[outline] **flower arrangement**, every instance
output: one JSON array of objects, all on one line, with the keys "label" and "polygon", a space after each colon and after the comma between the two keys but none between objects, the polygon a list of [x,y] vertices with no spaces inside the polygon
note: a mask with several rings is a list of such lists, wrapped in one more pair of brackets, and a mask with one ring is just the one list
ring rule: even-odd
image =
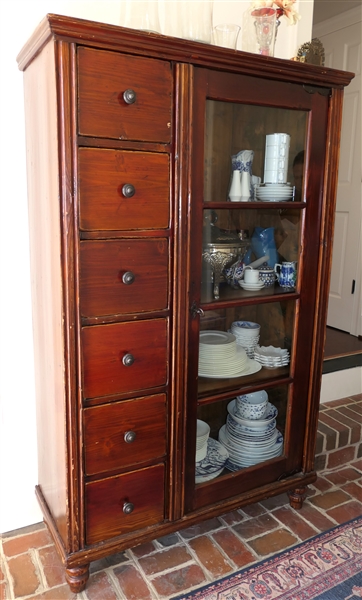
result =
[{"label": "flower arrangement", "polygon": [[287,18],[289,26],[290,25],[296,24],[299,19],[301,18],[299,14],[295,9],[293,5],[295,4],[296,0],[253,0],[251,7],[253,16],[257,14],[261,15],[263,13],[259,12],[269,8],[275,8],[277,13],[277,19],[283,16]]}]

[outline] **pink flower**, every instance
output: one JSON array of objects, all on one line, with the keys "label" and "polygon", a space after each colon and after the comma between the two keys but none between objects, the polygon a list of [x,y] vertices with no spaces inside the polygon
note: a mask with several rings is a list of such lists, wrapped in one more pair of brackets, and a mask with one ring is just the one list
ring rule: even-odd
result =
[{"label": "pink flower", "polygon": [[286,17],[289,25],[296,24],[301,17],[294,8],[295,0],[254,0],[251,5],[251,8],[253,11],[258,10],[265,8],[275,8],[277,11],[277,18],[284,16]]}]

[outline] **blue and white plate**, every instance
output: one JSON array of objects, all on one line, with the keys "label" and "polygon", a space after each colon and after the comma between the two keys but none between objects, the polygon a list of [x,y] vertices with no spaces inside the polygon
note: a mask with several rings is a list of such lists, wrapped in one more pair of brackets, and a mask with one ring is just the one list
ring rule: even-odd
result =
[{"label": "blue and white plate", "polygon": [[221,474],[229,457],[228,451],[219,441],[209,438],[207,444],[207,452],[205,457],[201,462],[196,462],[195,469],[195,479],[196,483],[200,483],[211,480]]}]

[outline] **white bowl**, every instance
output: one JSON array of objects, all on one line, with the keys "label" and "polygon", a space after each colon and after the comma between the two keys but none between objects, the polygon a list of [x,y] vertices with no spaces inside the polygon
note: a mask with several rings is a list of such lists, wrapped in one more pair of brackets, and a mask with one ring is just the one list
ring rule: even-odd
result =
[{"label": "white bowl", "polygon": [[210,433],[210,429],[209,425],[205,422],[201,420],[197,420],[197,430],[196,449],[197,451],[204,447],[204,445],[206,446],[208,438]]}]

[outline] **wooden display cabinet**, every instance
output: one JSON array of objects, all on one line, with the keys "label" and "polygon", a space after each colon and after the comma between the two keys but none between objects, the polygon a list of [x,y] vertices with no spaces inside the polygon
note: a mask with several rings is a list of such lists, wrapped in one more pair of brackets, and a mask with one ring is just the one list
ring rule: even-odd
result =
[{"label": "wooden display cabinet", "polygon": [[[24,71],[38,419],[39,482],[36,491],[46,521],[64,564],[69,585],[75,593],[85,588],[91,561],[287,490],[293,507],[301,507],[306,485],[317,477],[313,469],[332,244],[343,92],[353,74],[62,16],[48,14],[18,56],[19,67]],[[279,454],[233,470],[228,462],[218,476],[196,484],[196,420],[206,420],[216,445],[235,396],[264,389],[278,413],[275,426],[281,444]],[[298,275],[295,289],[285,290],[275,284],[254,293],[220,282],[220,298],[213,295],[212,271],[206,268],[201,254],[213,228],[230,235],[249,230],[249,262],[258,256],[252,239],[257,228],[272,230],[274,261],[297,261]],[[263,178],[265,135],[275,132],[289,133],[288,180],[293,184],[292,159],[302,149],[305,153],[303,188],[289,201],[228,202],[232,155],[246,148],[254,152],[253,173]],[[236,320],[249,320],[260,324],[260,343],[289,350],[291,363],[275,369],[246,370],[226,379],[215,368],[215,377],[199,376],[199,334],[207,330],[226,332]]]}]

